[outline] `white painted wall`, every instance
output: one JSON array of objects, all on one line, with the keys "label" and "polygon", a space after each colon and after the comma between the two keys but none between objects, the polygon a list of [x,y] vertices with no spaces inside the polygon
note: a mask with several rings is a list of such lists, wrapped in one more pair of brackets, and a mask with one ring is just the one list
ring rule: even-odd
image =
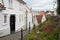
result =
[{"label": "white painted wall", "polygon": [[54,8],[54,16],[57,16],[57,10],[56,12],[57,8],[57,0],[56,1]]},{"label": "white painted wall", "polygon": [[0,37],[6,35],[10,34],[9,22],[9,15],[7,15],[7,20],[6,18],[7,22],[5,24],[4,21],[4,13],[1,13],[0,11]]},{"label": "white painted wall", "polygon": [[36,15],[39,15],[39,12],[32,12],[33,14],[33,24],[35,24],[35,26],[39,25],[37,21],[37,19]]},{"label": "white painted wall", "polygon": [[[21,28],[26,29],[26,13],[25,12],[26,12],[26,10],[29,12],[27,14],[29,15],[27,17],[28,22],[27,22],[27,28],[29,28],[29,21],[31,25],[30,26],[31,26],[31,29],[33,27],[33,24],[32,24],[32,15],[29,10],[26,6],[18,2],[19,1],[13,0],[12,9],[9,8],[9,3],[8,0],[4,0],[4,4],[6,8],[6,10],[4,10],[0,12],[0,18],[2,18],[0,19],[0,37],[3,36],[10,34],[10,15],[14,14],[16,18],[16,22],[15,22],[16,24],[15,24],[15,28],[17,29],[15,30],[17,32],[21,30]],[[4,23],[4,14],[7,14],[7,23]],[[19,19],[21,14],[21,20],[23,20],[20,22],[20,19]],[[0,0],[1,3],[1,0]],[[27,9],[28,9],[28,10]]]},{"label": "white painted wall", "polygon": [[[16,25],[16,30],[14,31],[18,31],[19,28],[23,27],[24,23],[23,25],[24,21],[23,21],[19,23],[19,15],[21,15],[26,14],[24,12],[24,8],[22,11],[19,9],[21,9],[22,6],[23,9],[22,4],[21,5],[21,7],[20,7],[20,5],[18,1],[14,0],[13,1],[13,3],[12,8],[14,9],[9,9],[9,4],[8,0],[4,0],[4,5],[6,8],[6,10],[0,11],[0,19],[1,17],[0,22],[0,37],[3,36],[10,34],[10,16],[11,14],[15,14],[16,16],[16,23],[15,27]],[[4,14],[7,14],[7,23],[4,23]],[[0,0],[0,4],[1,2],[1,0]]]},{"label": "white painted wall", "polygon": [[44,14],[41,20],[41,24],[42,23],[46,21],[46,18]]},{"label": "white painted wall", "polygon": [[29,21],[30,23],[31,30],[33,28],[32,17],[32,13],[28,13],[27,18],[28,16],[27,21],[28,19],[27,23],[28,21],[27,29],[29,29]]},{"label": "white painted wall", "polygon": [[[26,29],[25,22],[24,16],[25,18],[24,14],[16,14],[16,32],[21,30],[21,28]],[[22,17],[22,15],[23,15],[23,16]]]},{"label": "white painted wall", "polygon": [[35,26],[38,26],[39,25],[37,21],[37,17],[35,15],[34,22]]}]

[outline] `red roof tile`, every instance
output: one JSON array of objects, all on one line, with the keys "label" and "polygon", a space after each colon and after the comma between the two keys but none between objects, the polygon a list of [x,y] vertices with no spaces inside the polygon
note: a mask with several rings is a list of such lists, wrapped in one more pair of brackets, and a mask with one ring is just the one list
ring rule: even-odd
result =
[{"label": "red roof tile", "polygon": [[40,25],[41,21],[42,18],[45,13],[46,12],[41,11],[40,13],[41,14],[36,16],[37,18],[38,23],[39,23]]}]

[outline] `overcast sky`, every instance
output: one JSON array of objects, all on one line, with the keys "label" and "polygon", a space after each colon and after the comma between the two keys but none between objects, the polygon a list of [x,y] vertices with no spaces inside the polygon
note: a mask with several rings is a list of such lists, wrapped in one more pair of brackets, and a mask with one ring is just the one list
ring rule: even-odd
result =
[{"label": "overcast sky", "polygon": [[24,0],[27,4],[27,5],[30,9],[31,7],[33,11],[38,11],[45,10],[49,10],[53,9],[53,3],[55,2],[52,2],[56,0]]}]

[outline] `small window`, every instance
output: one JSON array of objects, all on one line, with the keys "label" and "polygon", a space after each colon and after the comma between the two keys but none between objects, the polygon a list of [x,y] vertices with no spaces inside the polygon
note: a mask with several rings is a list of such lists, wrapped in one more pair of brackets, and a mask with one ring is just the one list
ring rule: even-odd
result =
[{"label": "small window", "polygon": [[24,16],[23,15],[19,15],[19,22],[23,22],[24,20]]},{"label": "small window", "polygon": [[7,15],[5,13],[4,18],[4,23],[8,22],[7,21]]}]

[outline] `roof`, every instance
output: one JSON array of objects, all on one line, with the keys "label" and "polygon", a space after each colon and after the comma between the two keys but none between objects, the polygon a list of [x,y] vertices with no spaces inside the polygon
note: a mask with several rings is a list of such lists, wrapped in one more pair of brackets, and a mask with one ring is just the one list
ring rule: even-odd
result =
[{"label": "roof", "polygon": [[1,4],[0,2],[0,8],[4,7],[3,6],[2,2]]},{"label": "roof", "polygon": [[42,15],[38,15],[36,16],[37,18],[37,22],[40,23],[41,23],[41,20],[43,16]]},{"label": "roof", "polygon": [[16,0],[23,4],[27,4],[22,0]]},{"label": "roof", "polygon": [[36,16],[37,18],[37,22],[40,23],[41,23],[42,18],[45,13],[46,12],[42,11],[38,14],[41,14]]},{"label": "roof", "polygon": [[47,13],[49,13],[49,11],[44,12]]}]

